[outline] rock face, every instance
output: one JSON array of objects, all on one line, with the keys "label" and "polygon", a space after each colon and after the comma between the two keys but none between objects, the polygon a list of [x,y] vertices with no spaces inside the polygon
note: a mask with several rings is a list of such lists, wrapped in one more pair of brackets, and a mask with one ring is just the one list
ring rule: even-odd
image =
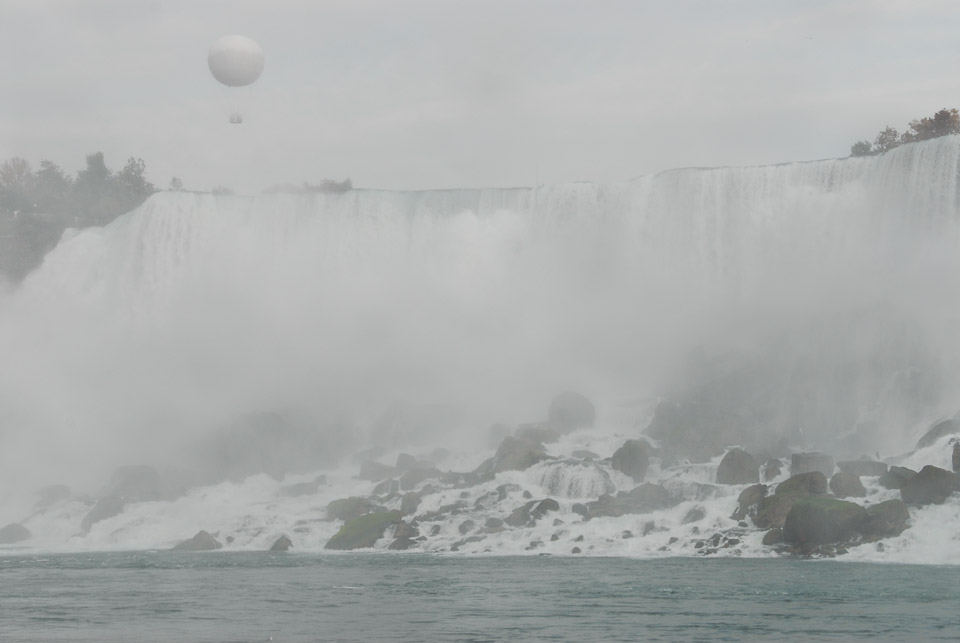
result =
[{"label": "rock face", "polygon": [[763,481],[768,482],[780,476],[782,472],[783,463],[778,459],[770,459],[763,465]]},{"label": "rock face", "polygon": [[837,465],[841,472],[859,477],[866,476],[882,476],[887,472],[888,467],[885,463],[871,460],[850,460],[837,462]]},{"label": "rock face", "polygon": [[879,482],[882,486],[888,489],[900,489],[903,483],[917,474],[917,472],[905,467],[895,466],[891,466],[885,474],[881,475]]},{"label": "rock face", "polygon": [[930,446],[944,436],[954,434],[960,434],[960,420],[954,419],[947,419],[936,424],[921,437],[916,444],[916,449],[921,449]]},{"label": "rock face", "polygon": [[387,512],[377,512],[357,517],[346,522],[337,533],[325,544],[325,549],[336,550],[349,550],[373,547],[377,540],[381,538],[388,527],[399,522],[401,518],[400,511],[391,511]]},{"label": "rock face", "polygon": [[193,537],[180,543],[172,548],[173,550],[184,551],[208,551],[221,549],[222,544],[208,532],[201,530]]},{"label": "rock face", "polygon": [[787,516],[783,528],[783,537],[785,542],[802,546],[843,542],[856,536],[867,516],[866,510],[860,505],[847,501],[824,497],[807,496],[796,499]]},{"label": "rock face", "polygon": [[89,532],[93,525],[96,523],[120,514],[123,510],[124,506],[124,502],[119,496],[106,496],[97,502],[91,510],[83,519],[81,523],[81,528],[85,534]]},{"label": "rock face", "polygon": [[650,444],[643,440],[629,439],[620,448],[616,450],[611,458],[611,468],[623,472],[637,482],[642,482],[648,468],[651,449]]},{"label": "rock face", "polygon": [[759,464],[748,452],[735,448],[726,453],[719,464],[717,474],[717,482],[721,484],[750,484],[759,482]]},{"label": "rock face", "polygon": [[0,529],[0,544],[12,544],[26,540],[32,537],[30,530],[18,523],[11,523]]},{"label": "rock face", "polygon": [[332,501],[328,504],[326,516],[328,520],[350,520],[362,515],[377,511],[384,511],[385,509],[369,498],[359,497],[350,497]]},{"label": "rock face", "polygon": [[586,519],[604,516],[616,517],[628,514],[642,514],[677,505],[679,500],[663,487],[652,483],[644,483],[628,492],[618,492],[615,496],[607,494],[600,496],[598,500],[573,508]]},{"label": "rock face", "polygon": [[402,471],[394,467],[389,466],[373,460],[364,461],[361,466],[359,474],[360,479],[366,480],[374,482],[379,482],[386,479],[397,477]]},{"label": "rock face", "polygon": [[823,495],[827,493],[828,485],[826,476],[821,471],[813,471],[805,473],[797,474],[793,475],[788,479],[777,486],[775,493],[780,494]]},{"label": "rock face", "polygon": [[559,510],[559,505],[556,500],[549,498],[542,500],[533,500],[528,502],[522,506],[515,509],[504,521],[505,524],[514,527],[532,526],[541,518],[549,512]]},{"label": "rock face", "polygon": [[514,470],[524,470],[549,457],[540,444],[508,436],[503,439],[499,446],[494,457],[484,462],[474,472],[479,474],[492,473]]},{"label": "rock face", "polygon": [[829,487],[835,496],[839,498],[852,497],[866,497],[866,490],[860,480],[859,476],[851,474],[845,473],[841,471],[835,474],[830,480]]},{"label": "rock face", "polygon": [[553,398],[548,409],[548,420],[551,426],[561,433],[565,433],[579,429],[593,427],[596,413],[593,403],[584,395],[574,392],[563,392]]},{"label": "rock face", "polygon": [[953,492],[957,486],[957,475],[952,472],[930,465],[926,465],[916,475],[904,481],[900,487],[901,497],[907,505],[918,506],[929,504],[942,504]]},{"label": "rock face", "polygon": [[792,455],[790,472],[793,477],[798,474],[818,471],[828,477],[833,475],[834,469],[834,461],[832,456],[817,452],[809,453],[796,453]]},{"label": "rock face", "polygon": [[954,472],[960,472],[960,442],[954,444],[952,455],[952,467]]},{"label": "rock face", "polygon": [[404,491],[409,491],[414,489],[423,482],[429,479],[439,479],[443,473],[438,469],[431,467],[429,468],[421,468],[408,470],[399,478],[400,489]]},{"label": "rock face", "polygon": [[293,544],[291,540],[285,535],[281,535],[273,544],[268,551],[275,552],[286,552],[291,548]]},{"label": "rock face", "polygon": [[743,490],[738,498],[738,508],[731,517],[734,520],[742,520],[749,515],[756,515],[757,505],[766,497],[768,488],[767,485],[757,483],[750,486]]},{"label": "rock face", "polygon": [[905,503],[901,500],[893,499],[866,508],[867,516],[861,530],[866,539],[875,539],[898,535],[906,529],[909,518],[909,512]]},{"label": "rock face", "polygon": [[815,471],[793,476],[777,486],[775,493],[760,500],[758,504],[756,514],[753,519],[756,526],[762,528],[768,528],[783,527],[787,516],[798,498],[809,496],[821,496],[827,494],[827,479],[821,472]]}]

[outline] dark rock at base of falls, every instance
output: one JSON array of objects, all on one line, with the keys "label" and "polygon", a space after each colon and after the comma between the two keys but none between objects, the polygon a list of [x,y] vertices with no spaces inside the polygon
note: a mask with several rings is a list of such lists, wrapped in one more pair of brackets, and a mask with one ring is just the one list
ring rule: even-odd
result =
[{"label": "dark rock at base of falls", "polygon": [[960,442],[954,444],[952,454],[952,467],[954,472],[960,473]]},{"label": "dark rock at base of falls", "polygon": [[10,523],[0,529],[0,544],[12,544],[26,540],[32,537],[30,530],[18,523]]},{"label": "dark rock at base of falls", "polygon": [[222,548],[222,544],[212,535],[208,532],[201,530],[191,538],[183,541],[172,548],[173,550],[182,551],[205,551],[218,550]]},{"label": "dark rock at base of falls", "polygon": [[393,479],[386,479],[377,484],[372,491],[372,494],[376,496],[385,496],[391,494],[400,492],[400,484],[399,480]]},{"label": "dark rock at base of falls", "polygon": [[786,517],[783,527],[783,540],[790,544],[804,546],[845,542],[856,536],[867,517],[867,513],[864,507],[852,502],[820,496],[804,496],[796,499]]},{"label": "dark rock at base of falls", "polygon": [[100,499],[81,521],[81,528],[84,534],[88,533],[94,524],[101,521],[118,515],[123,511],[125,503],[122,498],[115,496],[107,496]]},{"label": "dark rock at base of falls", "polygon": [[761,500],[766,497],[768,489],[767,485],[758,483],[750,486],[743,490],[738,498],[738,507],[730,518],[738,521],[742,520],[748,516],[755,516],[757,512],[757,507]]},{"label": "dark rock at base of falls", "polygon": [[416,539],[420,534],[419,529],[415,523],[408,523],[402,520],[397,523],[392,536],[397,539],[403,538]]},{"label": "dark rock at base of falls", "polygon": [[907,505],[916,506],[931,504],[942,504],[957,488],[957,474],[931,465],[926,465],[916,474],[903,482],[900,488],[901,497]]},{"label": "dark rock at base of falls", "polygon": [[388,547],[389,550],[402,551],[408,550],[417,547],[419,543],[412,538],[406,537],[399,538],[396,538]]},{"label": "dark rock at base of falls", "polygon": [[494,456],[480,465],[474,472],[478,474],[497,473],[514,470],[524,470],[541,461],[548,459],[549,457],[540,444],[529,441],[507,436],[501,442]]},{"label": "dark rock at base of falls", "polygon": [[783,542],[783,530],[779,527],[771,529],[764,534],[762,541],[762,545],[769,546]]},{"label": "dark rock at base of falls", "polygon": [[39,489],[36,493],[38,498],[34,506],[36,510],[42,511],[65,499],[69,498],[71,494],[70,488],[65,485],[59,484],[57,485],[50,485]]},{"label": "dark rock at base of falls", "polygon": [[380,505],[372,499],[364,497],[350,497],[348,498],[335,500],[330,502],[327,507],[326,516],[326,520],[350,520],[359,516],[378,511],[385,511],[385,508]]},{"label": "dark rock at base of falls", "polygon": [[401,453],[397,455],[396,468],[404,471],[408,471],[424,469],[434,469],[434,464],[427,460],[422,460],[417,458],[412,455],[405,453]]},{"label": "dark rock at base of falls", "polygon": [[930,446],[946,435],[960,434],[960,420],[952,418],[940,422],[931,427],[918,441],[916,445],[916,449],[921,449]]},{"label": "dark rock at base of falls", "polygon": [[401,490],[406,491],[413,490],[419,485],[427,480],[441,478],[442,472],[438,469],[431,467],[430,468],[414,469],[409,470],[401,475],[399,481]]},{"label": "dark rock at base of falls", "polygon": [[372,547],[381,538],[388,527],[399,522],[401,518],[400,511],[384,511],[367,514],[347,521],[341,528],[325,545],[325,549],[336,550],[349,550]]},{"label": "dark rock at base of falls", "polygon": [[826,478],[820,471],[814,471],[793,476],[777,486],[774,494],[763,498],[758,502],[756,513],[753,518],[754,523],[757,527],[766,528],[782,527],[795,501],[799,498],[809,496],[821,496],[826,494],[828,485]]},{"label": "dark rock at base of falls", "polygon": [[537,521],[549,512],[559,510],[559,505],[556,500],[549,498],[541,500],[532,500],[517,508],[506,518],[504,519],[504,523],[513,527],[525,527],[535,525]]},{"label": "dark rock at base of falls", "polygon": [[403,515],[409,515],[415,513],[421,501],[421,494],[417,492],[412,491],[404,494],[401,498],[401,505],[400,510]]},{"label": "dark rock at base of falls", "polygon": [[593,427],[595,421],[596,413],[595,406],[587,397],[580,393],[568,391],[557,394],[551,401],[548,410],[548,421],[551,426],[561,433],[565,433],[580,429]]},{"label": "dark rock at base of falls", "polygon": [[763,481],[768,482],[780,476],[782,472],[783,462],[778,459],[769,459],[763,466],[762,473]]},{"label": "dark rock at base of falls", "polygon": [[887,472],[888,468],[886,463],[865,459],[855,460],[838,461],[837,466],[842,473],[859,476],[882,476]]},{"label": "dark rock at base of falls", "polygon": [[697,506],[690,509],[684,517],[681,522],[682,525],[691,524],[703,520],[706,515],[706,511],[702,506]]},{"label": "dark rock at base of falls", "polygon": [[374,460],[366,460],[361,466],[358,477],[363,480],[367,480],[373,482],[379,482],[383,480],[397,477],[403,472],[395,467],[393,467]]},{"label": "dark rock at base of falls", "polygon": [[821,471],[811,471],[805,473],[795,474],[777,486],[774,494],[792,494],[815,495],[823,495],[827,493],[828,487],[827,477]]},{"label": "dark rock at base of falls", "polygon": [[650,456],[652,448],[645,440],[629,439],[612,454],[610,467],[631,477],[635,482],[642,482],[648,469]]},{"label": "dark rock at base of falls", "polygon": [[662,486],[650,483],[644,483],[628,492],[619,492],[615,495],[605,494],[600,496],[598,500],[578,506],[574,506],[573,510],[588,519],[599,517],[617,517],[628,514],[642,514],[673,506],[679,503],[680,499],[676,497]]},{"label": "dark rock at base of falls", "polygon": [[759,483],[759,464],[754,457],[742,449],[734,448],[726,453],[719,464],[717,472],[717,483],[734,485]]},{"label": "dark rock at base of falls", "polygon": [[907,506],[902,500],[892,499],[866,508],[867,516],[861,528],[862,533],[866,539],[870,540],[899,535],[906,529],[909,518],[909,512]]},{"label": "dark rock at base of falls", "polygon": [[882,474],[879,480],[880,485],[888,489],[900,489],[903,483],[917,474],[917,472],[909,468],[897,466],[891,466],[886,473]]},{"label": "dark rock at base of falls", "polygon": [[834,460],[832,456],[818,452],[812,452],[808,453],[794,453],[791,457],[791,465],[790,472],[793,477],[799,474],[820,471],[824,476],[828,477],[832,476],[835,468]]},{"label": "dark rock at base of falls", "polygon": [[273,544],[268,551],[275,552],[286,552],[291,548],[293,544],[289,537],[285,535],[281,535]]},{"label": "dark rock at base of falls", "polygon": [[845,473],[841,471],[833,475],[829,482],[829,488],[837,498],[854,497],[866,497],[866,491],[861,481],[859,476],[851,474]]}]

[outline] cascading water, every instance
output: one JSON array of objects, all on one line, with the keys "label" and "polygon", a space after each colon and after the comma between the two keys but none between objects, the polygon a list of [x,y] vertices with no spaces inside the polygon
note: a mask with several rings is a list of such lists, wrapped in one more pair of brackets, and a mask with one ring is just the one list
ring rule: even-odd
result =
[{"label": "cascading water", "polygon": [[[378,412],[394,403],[449,404],[465,409],[460,428],[410,429],[390,446],[481,446],[490,422],[536,419],[551,393],[570,387],[587,390],[601,403],[601,435],[634,436],[642,411],[619,401],[683,390],[690,382],[690,355],[716,357],[747,350],[763,356],[751,375],[768,401],[747,433],[722,437],[729,443],[803,424],[808,441],[856,429],[888,455],[911,445],[916,427],[955,405],[957,289],[960,284],[960,137],[901,147],[882,156],[745,168],[683,169],[608,185],[585,183],[529,188],[410,192],[356,190],[341,194],[234,196],[163,192],[105,228],[70,233],[26,282],[1,303],[0,344],[9,364],[0,381],[0,471],[22,491],[60,480],[92,487],[114,466],[131,462],[169,462],[177,448],[240,414],[288,408],[329,428],[331,449],[365,447],[364,432]],[[569,499],[624,489],[627,483],[606,467],[553,464],[516,483],[550,490]],[[9,519],[20,518],[25,504],[10,490],[0,498]],[[915,371],[923,390],[908,394],[897,383]],[[145,545],[160,530],[130,532],[129,546]],[[248,482],[265,497],[252,505],[273,503],[269,484]],[[344,495],[357,492],[346,477],[334,486]],[[706,511],[710,520],[727,520],[725,509]],[[308,537],[319,543],[329,529],[325,524]],[[722,391],[734,407],[743,391]],[[144,509],[137,524],[157,526]],[[695,378],[709,381],[715,371],[700,369]],[[287,523],[278,513],[269,513],[266,523]],[[316,507],[300,499],[294,514]],[[680,529],[683,515],[663,518]]]}]

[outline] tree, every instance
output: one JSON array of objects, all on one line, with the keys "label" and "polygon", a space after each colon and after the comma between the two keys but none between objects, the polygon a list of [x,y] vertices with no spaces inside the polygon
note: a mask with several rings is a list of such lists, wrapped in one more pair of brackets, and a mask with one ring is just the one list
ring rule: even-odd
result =
[{"label": "tree", "polygon": [[863,156],[867,156],[871,154],[872,150],[870,141],[859,141],[851,146],[851,151],[850,155],[856,157]]},{"label": "tree", "polygon": [[30,212],[34,210],[33,195],[34,182],[36,178],[28,161],[20,157],[14,157],[0,164],[0,205],[9,210],[14,211]]},{"label": "tree", "polygon": [[38,212],[43,213],[61,215],[67,212],[69,208],[69,199],[73,186],[73,182],[56,163],[45,159],[40,161],[40,169],[36,172],[35,197]]},{"label": "tree", "polygon": [[145,178],[145,162],[141,159],[130,157],[123,169],[114,176],[114,183],[119,209],[113,216],[120,215],[137,207],[145,201],[147,197],[156,192],[155,186]]},{"label": "tree", "polygon": [[960,133],[960,114],[956,108],[952,109],[943,108],[931,117],[926,117],[919,120],[911,121],[909,125],[910,131],[904,133],[901,140],[905,143],[926,140],[952,134]]},{"label": "tree", "polygon": [[892,150],[900,145],[900,136],[897,130],[890,126],[888,126],[878,134],[874,142],[875,150],[878,153],[883,153]]},{"label": "tree", "polygon": [[167,188],[171,191],[183,191],[183,182],[177,177],[173,177],[169,184],[169,188]]},{"label": "tree", "polygon": [[115,210],[112,201],[111,186],[113,178],[112,173],[105,163],[103,153],[99,151],[86,156],[86,168],[79,171],[75,184],[75,195],[80,217],[88,224],[96,225],[104,223],[110,220],[109,213]]}]

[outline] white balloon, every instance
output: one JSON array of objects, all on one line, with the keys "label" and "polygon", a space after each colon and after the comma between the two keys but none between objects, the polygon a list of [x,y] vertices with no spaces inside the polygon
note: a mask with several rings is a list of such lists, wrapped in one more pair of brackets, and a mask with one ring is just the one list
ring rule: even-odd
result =
[{"label": "white balloon", "polygon": [[211,73],[222,84],[233,87],[245,86],[255,82],[261,74],[264,66],[264,54],[258,43],[252,39],[241,35],[228,35],[217,40],[209,50],[208,63]]}]

